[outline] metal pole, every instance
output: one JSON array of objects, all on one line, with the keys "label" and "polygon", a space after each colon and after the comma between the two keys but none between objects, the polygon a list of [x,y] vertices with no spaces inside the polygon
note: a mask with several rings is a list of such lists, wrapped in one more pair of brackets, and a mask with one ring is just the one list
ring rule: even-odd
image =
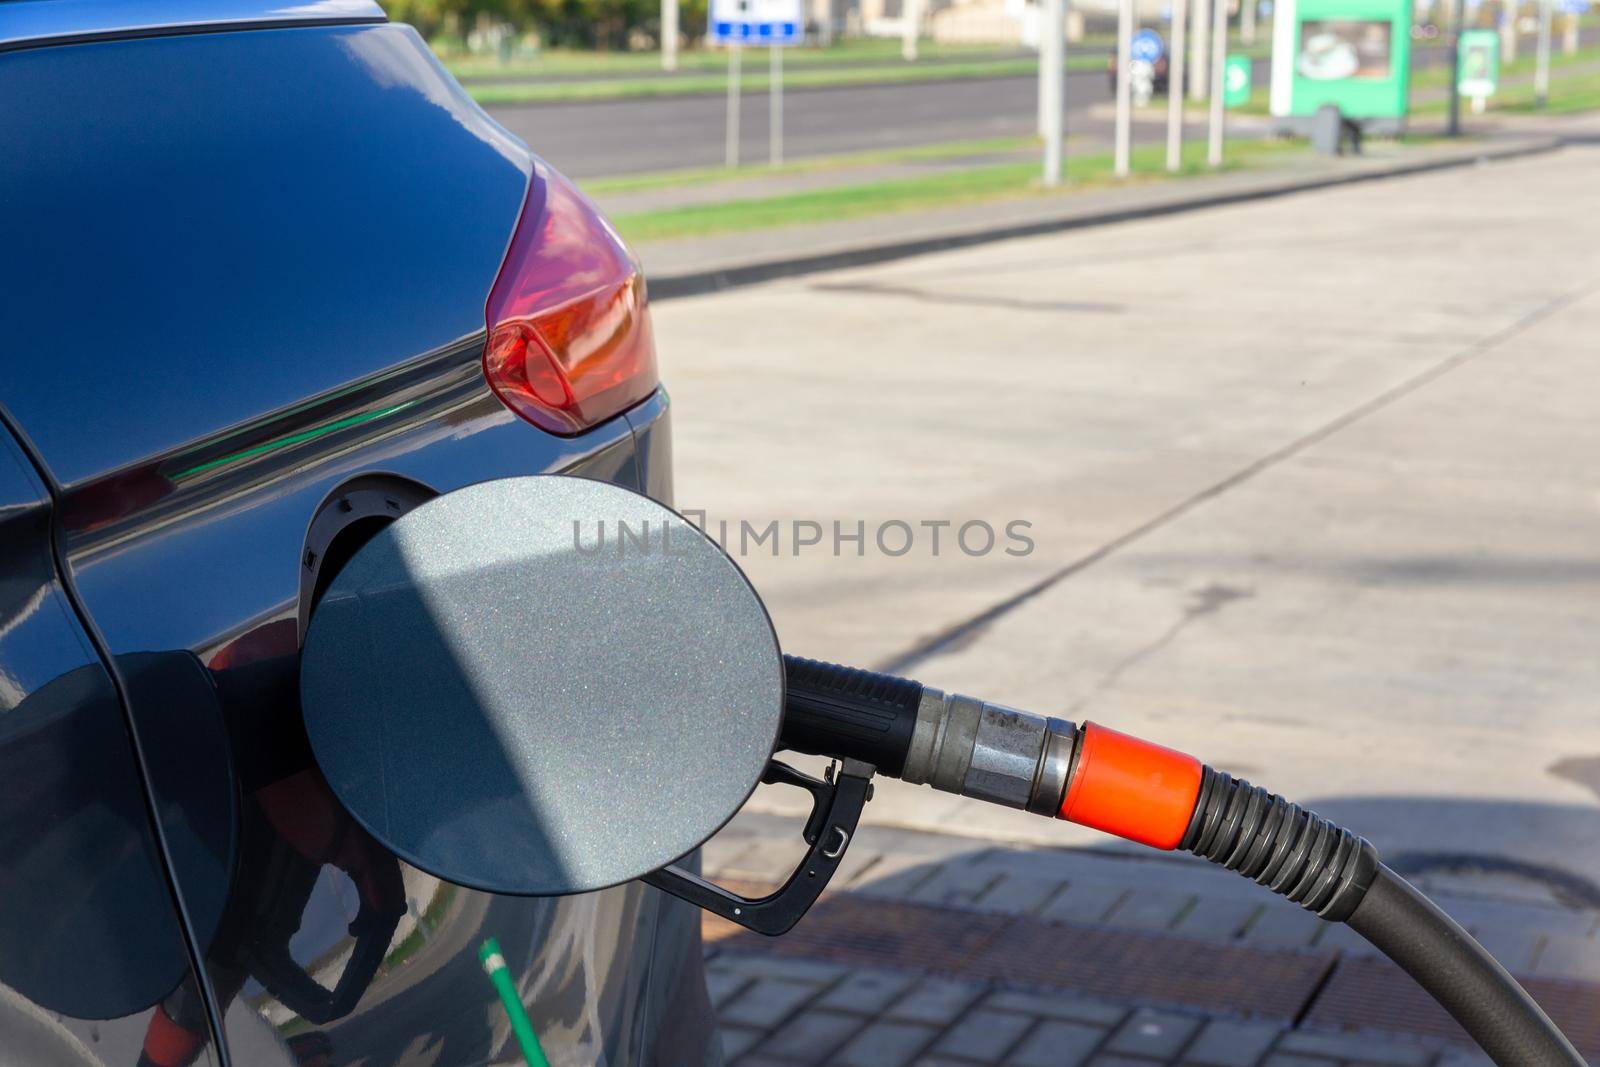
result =
[{"label": "metal pole", "polygon": [[1536,105],[1539,109],[1544,109],[1548,103],[1550,76],[1550,60],[1552,17],[1553,13],[1550,0],[1540,0],[1539,9],[1539,28],[1538,32],[1535,87]]},{"label": "metal pole", "polygon": [[1453,4],[1452,24],[1448,45],[1449,66],[1448,87],[1448,113],[1447,136],[1458,137],[1461,133],[1459,80],[1460,60],[1460,52],[1459,39],[1464,15],[1463,0],[1454,0]]},{"label": "metal pole", "polygon": [[1565,55],[1575,55],[1579,47],[1579,15],[1574,12],[1567,12],[1565,19],[1563,38],[1563,51]]},{"label": "metal pole", "polygon": [[1065,0],[1044,0],[1040,44],[1040,112],[1044,127],[1043,183],[1047,186],[1056,186],[1061,182],[1063,157]]},{"label": "metal pole", "polygon": [[918,41],[920,26],[920,0],[902,0],[902,57],[906,62],[915,61],[918,57]]},{"label": "metal pole", "polygon": [[726,129],[725,166],[729,168],[737,167],[739,161],[740,141],[740,89],[741,45],[735,41],[728,44],[729,52],[729,60]]},{"label": "metal pole", "polygon": [[1241,41],[1246,44],[1254,44],[1257,37],[1257,0],[1242,0],[1240,14],[1240,25]]},{"label": "metal pole", "polygon": [[679,5],[678,0],[661,0],[661,49],[663,70],[671,72],[678,70]]},{"label": "metal pole", "polygon": [[1220,167],[1223,161],[1224,125],[1224,85],[1227,39],[1227,0],[1213,0],[1212,48],[1210,76],[1210,102],[1208,158],[1208,166]]},{"label": "metal pole", "polygon": [[1130,171],[1131,127],[1131,84],[1130,73],[1133,8],[1134,0],[1119,0],[1118,12],[1117,60],[1114,172],[1117,177],[1126,177]]},{"label": "metal pole", "polygon": [[[1190,98],[1197,101],[1206,99],[1210,80],[1208,74],[1210,12],[1212,0],[1193,0],[1191,25],[1193,32],[1191,40],[1189,63],[1191,69],[1189,82]],[[1223,3],[1227,0],[1214,0]]]},{"label": "metal pole", "polygon": [[1048,137],[1051,122],[1049,108],[1051,93],[1049,87],[1050,75],[1050,64],[1047,59],[1049,48],[1048,29],[1051,18],[1048,0],[1039,0],[1039,18],[1037,47],[1039,56],[1037,95],[1037,134],[1042,140]]},{"label": "metal pole", "polygon": [[1501,38],[1502,36],[1501,57],[1502,66],[1515,60],[1517,55],[1518,37],[1517,23],[1518,19],[1518,5],[1516,0],[1503,0]]},{"label": "metal pole", "polygon": [[771,166],[776,167],[782,165],[783,159],[782,47],[773,43],[770,47],[769,106],[769,161]]},{"label": "metal pole", "polygon": [[1176,172],[1181,169],[1182,155],[1184,104],[1185,45],[1187,9],[1187,0],[1172,0],[1172,19],[1168,52],[1169,60],[1167,148],[1166,165],[1167,171]]}]

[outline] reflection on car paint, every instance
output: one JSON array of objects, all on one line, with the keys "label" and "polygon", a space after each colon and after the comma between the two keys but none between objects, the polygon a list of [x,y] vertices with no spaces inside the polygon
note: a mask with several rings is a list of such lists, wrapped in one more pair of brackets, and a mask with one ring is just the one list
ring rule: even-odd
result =
[{"label": "reflection on car paint", "polygon": [[51,553],[48,498],[25,457],[0,424],[0,902],[0,1023],[7,1059],[36,1066],[163,1063],[162,1055],[177,1050],[189,1063],[215,1061],[203,1007],[190,1030],[174,1034],[167,1002],[198,993],[161,863],[116,691],[58,581]]}]

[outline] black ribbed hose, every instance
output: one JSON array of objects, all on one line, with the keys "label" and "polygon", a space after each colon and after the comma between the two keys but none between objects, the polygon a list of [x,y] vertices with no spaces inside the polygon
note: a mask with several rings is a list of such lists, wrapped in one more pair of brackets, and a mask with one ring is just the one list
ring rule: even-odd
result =
[{"label": "black ribbed hose", "polygon": [[1585,1061],[1520,985],[1464,930],[1411,885],[1380,862],[1375,848],[1363,838],[1260,787],[1204,766],[1195,812],[1180,847],[1252,879],[1330,921],[1344,921],[1413,977],[1498,1064],[1519,1067],[1583,1067]]},{"label": "black ribbed hose", "polygon": [[1194,815],[1179,847],[1236,871],[1330,921],[1344,921],[1353,913],[1380,866],[1376,849],[1368,841],[1311,812],[1247,781],[1204,767]]}]

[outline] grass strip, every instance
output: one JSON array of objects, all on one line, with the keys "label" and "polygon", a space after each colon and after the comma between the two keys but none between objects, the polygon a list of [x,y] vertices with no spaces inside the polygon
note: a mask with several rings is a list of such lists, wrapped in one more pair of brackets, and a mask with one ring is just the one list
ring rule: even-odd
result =
[{"label": "grass strip", "polygon": [[[841,186],[772,197],[678,207],[616,216],[613,221],[628,240],[642,242],[712,235],[817,223],[1020,197],[1059,195],[1115,182],[1111,153],[1069,157],[1066,169],[1068,188],[1049,189],[1040,183],[1037,163],[1000,164],[909,178]],[[1230,141],[1224,170],[1259,165],[1265,159],[1306,153],[1302,143],[1274,141]],[[1165,146],[1153,145],[1134,150],[1131,163],[1142,172],[1132,180],[1159,180],[1164,177]],[[1180,177],[1211,172],[1204,164],[1205,145],[1194,143],[1186,145]]]},{"label": "grass strip", "polygon": [[[1537,108],[1534,84],[1530,80],[1510,85],[1502,84],[1501,91],[1487,101],[1487,110],[1531,114],[1568,114],[1600,109],[1600,73],[1589,71],[1561,78],[1553,69],[1546,108]],[[1440,115],[1448,112],[1448,99],[1441,99],[1428,102],[1413,108],[1413,114]],[[1470,122],[1473,114],[1470,108],[1470,101],[1464,98],[1461,105],[1463,121]]]}]

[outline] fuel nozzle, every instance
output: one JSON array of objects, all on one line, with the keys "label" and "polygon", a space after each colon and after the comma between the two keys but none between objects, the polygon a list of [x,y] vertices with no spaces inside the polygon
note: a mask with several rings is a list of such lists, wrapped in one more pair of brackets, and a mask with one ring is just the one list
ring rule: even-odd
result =
[{"label": "fuel nozzle", "polygon": [[859,759],[874,764],[880,773],[944,791],[1080,824],[1156,848],[1188,850],[1252,879],[1331,921],[1351,916],[1380,867],[1376,850],[1368,841],[1264,789],[1212,769],[1191,756],[1092,722],[1078,724],[924,686],[909,679],[785,656],[788,689],[782,744],[791,750]]}]

